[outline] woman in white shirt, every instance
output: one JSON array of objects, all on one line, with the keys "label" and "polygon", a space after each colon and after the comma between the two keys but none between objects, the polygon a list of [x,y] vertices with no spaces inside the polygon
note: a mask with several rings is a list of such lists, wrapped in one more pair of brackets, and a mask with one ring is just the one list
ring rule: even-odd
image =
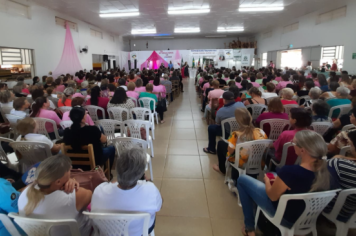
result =
[{"label": "woman in white shirt", "polygon": [[[91,227],[90,222],[87,217],[80,212],[87,207],[90,202],[92,191],[79,187],[79,183],[70,178],[70,171],[72,167],[71,161],[67,156],[61,155],[54,156],[50,157],[41,162],[41,163],[36,170],[35,181],[26,188],[21,194],[18,201],[19,214],[26,217],[45,219],[75,219],[77,222],[82,236],[90,235]],[[51,235],[59,236],[70,235],[69,229],[64,226],[56,226],[51,228]]]},{"label": "woman in white shirt", "polygon": [[[117,178],[117,182],[111,183],[106,182],[99,185],[94,191],[91,203],[91,212],[98,212],[112,213],[119,212],[148,212],[151,216],[149,227],[149,233],[151,233],[155,225],[155,214],[161,209],[162,203],[162,199],[159,191],[153,183],[140,179],[144,175],[147,162],[146,152],[142,149],[137,148],[133,148],[118,155],[116,163]],[[143,220],[135,220],[129,224],[129,236],[141,236],[142,232]],[[94,235],[99,235],[96,231]]]}]

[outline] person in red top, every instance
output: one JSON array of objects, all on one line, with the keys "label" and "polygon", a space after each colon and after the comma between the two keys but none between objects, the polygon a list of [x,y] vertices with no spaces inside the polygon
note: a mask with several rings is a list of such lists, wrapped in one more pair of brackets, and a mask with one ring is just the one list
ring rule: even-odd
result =
[{"label": "person in red top", "polygon": [[282,92],[282,97],[281,101],[283,105],[288,105],[293,104],[298,105],[298,103],[294,100],[292,100],[292,99],[294,95],[294,91],[290,88],[284,88],[283,90],[282,88],[281,94]]},{"label": "person in red top", "polygon": [[[235,102],[240,102],[242,101],[240,97],[239,96],[239,88],[235,85],[231,85],[228,90],[229,91],[233,93],[234,94],[234,98]],[[219,101],[219,105],[216,111],[217,112],[220,108],[224,106],[224,103],[223,98],[219,98],[218,103]]]},{"label": "person in red top", "polygon": [[337,71],[338,68],[335,60],[334,60],[332,65],[330,69],[330,71]]},{"label": "person in red top", "polygon": [[[104,109],[106,114],[107,106],[107,105],[110,100],[110,99],[105,97],[101,97],[101,91],[99,87],[97,86],[96,86],[91,89],[91,98],[87,100],[86,105],[91,105],[98,106]],[[102,117],[102,115],[100,111],[98,113],[99,118],[100,117]]]},{"label": "person in red top", "polygon": [[71,105],[72,97],[74,93],[74,89],[70,87],[69,87],[65,89],[63,94],[62,98],[58,100],[58,107],[61,107],[66,106],[71,107]]}]

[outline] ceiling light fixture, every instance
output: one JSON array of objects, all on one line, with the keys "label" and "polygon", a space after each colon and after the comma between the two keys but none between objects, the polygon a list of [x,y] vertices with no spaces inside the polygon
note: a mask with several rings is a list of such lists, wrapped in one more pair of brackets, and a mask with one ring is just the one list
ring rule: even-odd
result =
[{"label": "ceiling light fixture", "polygon": [[183,14],[199,14],[208,13],[210,12],[210,8],[205,8],[207,9],[186,9],[172,10],[168,9],[168,14],[174,15]]},{"label": "ceiling light fixture", "polygon": [[267,7],[241,7],[237,10],[240,12],[252,12],[269,11],[281,11],[285,8],[283,6],[273,7],[269,7],[265,6]]},{"label": "ceiling light fixture", "polygon": [[239,32],[244,31],[244,28],[243,27],[227,28],[222,27],[218,27],[217,32]]},{"label": "ceiling light fixture", "polygon": [[156,34],[156,29],[143,29],[139,30],[133,30],[132,29],[131,34]]},{"label": "ceiling light fixture", "polygon": [[200,32],[200,28],[175,28],[174,31],[174,33],[198,33]]},{"label": "ceiling light fixture", "polygon": [[98,15],[103,18],[116,17],[121,17],[134,16],[138,16],[141,14],[137,11],[134,11],[130,12],[120,12],[106,13],[102,13]]},{"label": "ceiling light fixture", "polygon": [[226,37],[226,35],[218,35],[214,36],[215,35],[211,36],[204,36],[208,38],[213,38]]}]

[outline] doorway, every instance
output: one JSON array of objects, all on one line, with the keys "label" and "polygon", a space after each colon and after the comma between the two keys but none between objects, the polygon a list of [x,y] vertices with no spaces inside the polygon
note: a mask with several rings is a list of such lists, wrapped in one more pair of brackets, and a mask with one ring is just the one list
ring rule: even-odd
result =
[{"label": "doorway", "polygon": [[281,68],[285,68],[286,67],[294,69],[301,68],[302,64],[302,50],[300,49],[295,49],[291,50],[281,51]]}]

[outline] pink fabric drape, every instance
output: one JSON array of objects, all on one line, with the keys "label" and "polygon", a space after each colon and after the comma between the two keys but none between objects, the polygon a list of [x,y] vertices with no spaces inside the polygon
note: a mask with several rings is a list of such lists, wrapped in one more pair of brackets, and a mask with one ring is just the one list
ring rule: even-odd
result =
[{"label": "pink fabric drape", "polygon": [[151,69],[159,69],[159,68],[162,62],[166,68],[168,67],[168,63],[160,56],[155,52],[157,51],[153,51],[153,52],[150,56],[145,62],[141,64],[141,70],[145,67]]},{"label": "pink fabric drape", "polygon": [[174,63],[179,64],[177,65],[182,66],[180,64],[181,60],[181,56],[180,55],[179,50],[176,50],[175,56],[174,59]]},{"label": "pink fabric drape", "polygon": [[66,24],[66,32],[64,46],[62,56],[58,65],[54,71],[53,70],[53,75],[55,78],[63,74],[69,73],[69,74],[73,75],[80,70],[82,70],[82,66],[80,62],[77,54],[77,50],[75,48],[73,40],[70,29],[68,24]]}]

